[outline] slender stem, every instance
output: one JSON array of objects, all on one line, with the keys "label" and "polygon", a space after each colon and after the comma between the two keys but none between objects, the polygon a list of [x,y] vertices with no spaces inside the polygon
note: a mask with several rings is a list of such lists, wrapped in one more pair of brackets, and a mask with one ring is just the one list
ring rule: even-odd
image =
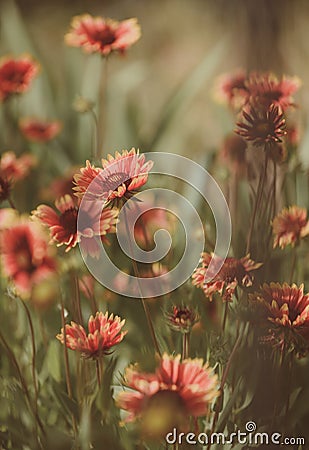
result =
[{"label": "slender stem", "polygon": [[87,292],[89,298],[91,302],[91,307],[93,315],[95,315],[98,310],[97,302],[96,301],[95,296],[90,290],[87,285],[82,278],[81,280],[80,280],[84,287]]},{"label": "slender stem", "polygon": [[277,178],[277,166],[275,161],[273,161],[273,217],[275,217],[276,213],[277,206],[276,203],[276,196]]},{"label": "slender stem", "polygon": [[38,411],[38,386],[36,374],[36,351],[35,336],[33,324],[31,317],[31,315],[28,307],[25,302],[20,299],[20,301],[24,308],[26,313],[30,329],[32,348],[32,375],[34,388],[35,396],[35,402],[36,414]]},{"label": "slender stem", "polygon": [[43,435],[45,435],[45,431],[43,425],[37,412],[35,407],[33,406],[30,395],[25,378],[24,379],[23,375],[16,358],[12,350],[7,342],[5,338],[0,331],[0,339],[7,353],[9,358],[16,370],[23,390],[29,407]]},{"label": "slender stem", "polygon": [[96,370],[97,380],[99,388],[101,387],[101,372],[100,363],[99,359],[96,359]]},{"label": "slender stem", "polygon": [[132,264],[138,287],[141,300],[144,310],[146,316],[147,322],[149,329],[153,342],[156,351],[161,357],[161,354],[157,340],[150,312],[147,304],[144,298],[143,297],[142,291],[139,280],[140,277],[137,265],[135,260],[134,257],[132,244],[129,238],[130,234],[127,218],[126,208],[124,206],[124,220],[130,248],[132,259]]},{"label": "slender stem", "polygon": [[67,391],[69,398],[72,398],[72,387],[70,375],[69,361],[68,356],[68,352],[66,344],[67,340],[66,339],[66,326],[65,319],[64,306],[62,296],[60,296],[61,298],[61,319],[63,331],[64,339],[64,347],[63,345],[64,351],[65,371],[67,390]]},{"label": "slender stem", "polygon": [[294,274],[296,266],[297,254],[297,249],[295,246],[292,251],[292,259],[290,275],[289,281],[290,285],[293,281]]},{"label": "slender stem", "polygon": [[183,333],[183,345],[182,358],[183,360],[188,358],[189,356],[189,342],[190,338],[189,333]]},{"label": "slender stem", "polygon": [[103,61],[103,65],[100,84],[99,91],[99,110],[98,127],[99,131],[98,136],[98,156],[100,157],[103,152],[103,147],[106,128],[106,117],[107,91],[108,66],[108,57],[105,57]]},{"label": "slender stem", "polygon": [[224,308],[224,312],[222,324],[222,331],[224,334],[227,319],[228,313],[228,308],[229,302],[225,302]]},{"label": "slender stem", "polygon": [[99,137],[99,124],[97,116],[94,110],[92,108],[91,113],[92,117],[94,120],[94,133],[93,142],[92,157],[94,161],[97,161],[99,157],[98,153]]},{"label": "slender stem", "polygon": [[[64,340],[64,346],[63,344],[64,351],[65,373],[66,383],[68,396],[71,400],[73,397],[72,392],[72,387],[70,373],[69,361],[68,354],[68,350],[66,344],[67,340],[66,339],[66,325],[65,320],[64,305],[62,295],[60,295],[61,307],[61,321],[63,330]],[[77,427],[76,420],[73,414],[71,414],[72,423],[73,427],[74,434],[75,440],[77,436]]]},{"label": "slender stem", "polygon": [[[230,368],[237,350],[238,350],[240,344],[243,336],[244,335],[245,325],[237,338],[231,353],[224,370],[221,381],[220,385],[219,390],[221,394],[223,393],[225,384],[229,373]],[[211,433],[214,433],[215,429],[219,416],[220,412],[219,409],[216,409],[214,417],[212,426]],[[208,444],[207,450],[211,449],[211,443]]]},{"label": "slender stem", "polygon": [[262,197],[265,180],[266,178],[268,162],[268,155],[266,151],[265,152],[265,160],[260,177],[258,186],[257,191],[254,208],[251,220],[250,228],[247,243],[246,251],[247,255],[250,252],[252,237],[258,209]]},{"label": "slender stem", "polygon": [[12,209],[18,210],[17,209],[14,202],[13,201],[11,197],[7,197],[9,198],[7,199]]},{"label": "slender stem", "polygon": [[75,294],[74,296],[76,309],[77,311],[77,315],[79,323],[82,324],[82,318],[81,303],[79,285],[79,280],[77,274],[74,274],[74,280]]}]

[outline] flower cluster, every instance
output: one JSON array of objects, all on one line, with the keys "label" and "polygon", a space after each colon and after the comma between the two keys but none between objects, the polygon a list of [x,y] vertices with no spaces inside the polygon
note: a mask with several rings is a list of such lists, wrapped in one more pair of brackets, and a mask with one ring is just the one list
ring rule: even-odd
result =
[{"label": "flower cluster", "polygon": [[214,293],[219,293],[224,301],[231,301],[238,285],[241,288],[251,287],[253,280],[253,276],[250,272],[261,267],[262,263],[257,263],[251,260],[249,255],[239,259],[231,257],[227,258],[224,260],[215,254],[203,253],[201,259],[201,266],[196,269],[192,277],[192,283],[203,290],[206,296],[212,301]]}]

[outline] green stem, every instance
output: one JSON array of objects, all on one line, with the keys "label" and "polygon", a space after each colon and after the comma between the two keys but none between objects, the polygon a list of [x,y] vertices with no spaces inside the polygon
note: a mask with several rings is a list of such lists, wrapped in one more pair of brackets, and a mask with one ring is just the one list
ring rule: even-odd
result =
[{"label": "green stem", "polygon": [[[61,321],[63,330],[64,340],[63,349],[64,347],[65,376],[68,396],[71,400],[73,398],[72,391],[72,387],[70,373],[69,360],[68,355],[68,351],[66,343],[67,342],[66,337],[66,325],[65,320],[64,305],[62,295],[60,295],[61,307]],[[71,416],[74,434],[75,440],[77,436],[77,427],[76,420],[73,414]]]},{"label": "green stem", "polygon": [[101,368],[99,359],[96,359],[96,371],[98,386],[100,389],[101,385],[101,381],[102,380],[101,373]]},{"label": "green stem", "polygon": [[254,228],[257,214],[260,203],[262,196],[267,172],[268,160],[268,155],[266,151],[265,152],[265,160],[264,165],[261,172],[258,185],[257,191],[254,208],[251,220],[250,228],[247,242],[246,253],[247,254],[249,253],[251,248],[251,244]]},{"label": "green stem", "polygon": [[289,284],[292,284],[294,276],[295,269],[296,267],[297,255],[297,251],[296,247],[294,247],[292,253],[293,253],[292,256],[291,270],[290,273]]},{"label": "green stem", "polygon": [[36,374],[36,351],[35,336],[33,324],[31,317],[31,315],[28,307],[25,302],[20,299],[20,301],[23,306],[25,310],[29,325],[31,338],[32,350],[32,375],[34,388],[35,398],[35,405],[36,413],[38,413],[38,386]]},{"label": "green stem", "polygon": [[98,137],[98,157],[102,156],[103,150],[104,141],[106,129],[106,119],[107,91],[108,66],[108,59],[106,56],[103,61],[103,65],[100,83],[99,92],[99,98],[98,105],[99,109],[98,122],[98,130],[99,128]]},{"label": "green stem", "polygon": [[[245,325],[236,340],[233,348],[223,373],[219,389],[220,393],[223,394],[225,384],[233,361],[236,353],[239,347],[243,337],[245,329]],[[212,426],[211,433],[215,433],[215,429],[219,416],[220,412],[218,408],[217,408],[215,412],[215,413]],[[208,450],[211,448],[211,443],[209,443],[207,449]]]},{"label": "green stem", "polygon": [[91,113],[92,117],[94,120],[94,131],[93,144],[92,157],[94,161],[97,161],[99,157],[98,153],[99,139],[99,124],[97,116],[94,110],[92,109],[91,108]]},{"label": "green stem", "polygon": [[229,302],[225,302],[224,308],[224,312],[222,324],[222,332],[224,333],[227,320],[228,312],[228,306]]},{"label": "green stem", "polygon": [[189,333],[183,333],[183,347],[182,358],[183,360],[188,358],[189,356],[189,344],[190,338]]},{"label": "green stem", "polygon": [[16,358],[13,352],[7,342],[5,338],[0,331],[0,339],[8,355],[9,359],[12,363],[16,370],[23,390],[30,410],[32,413],[40,430],[45,437],[45,431],[43,425],[37,412],[35,407],[33,406],[30,395],[25,378],[24,379],[23,375]]},{"label": "green stem", "polygon": [[[134,258],[134,254],[132,245],[130,239],[128,238],[129,243],[132,259],[132,264],[138,287],[141,301],[143,306],[147,322],[149,329],[153,342],[156,351],[161,357],[161,354],[157,340],[149,309],[147,304],[144,298],[143,297],[142,291],[139,280],[140,276],[136,262]],[[124,219],[127,235],[128,237],[130,236],[130,232],[127,219],[126,209],[124,206]]]}]

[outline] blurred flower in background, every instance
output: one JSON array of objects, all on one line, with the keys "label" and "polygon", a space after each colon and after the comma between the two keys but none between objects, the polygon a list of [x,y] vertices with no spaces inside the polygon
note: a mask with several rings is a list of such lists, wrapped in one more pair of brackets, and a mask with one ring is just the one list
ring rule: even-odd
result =
[{"label": "blurred flower in background", "polygon": [[42,143],[47,142],[53,139],[60,133],[62,125],[60,121],[44,121],[40,119],[34,118],[22,118],[19,123],[20,128],[23,135],[30,141]]},{"label": "blurred flower in background", "polygon": [[107,56],[112,52],[118,52],[123,53],[139,39],[141,34],[140,27],[137,22],[137,19],[130,19],[119,22],[111,19],[100,17],[94,17],[86,13],[85,15],[77,16],[72,19],[71,30],[65,36],[65,41],[67,45],[75,47],[81,47],[85,53],[98,53],[103,56]]},{"label": "blurred flower in background", "polygon": [[16,58],[8,56],[4,57],[0,60],[0,100],[4,101],[14,94],[22,94],[28,90],[33,80],[37,75],[39,71],[39,64],[33,60],[30,55],[23,55]]}]

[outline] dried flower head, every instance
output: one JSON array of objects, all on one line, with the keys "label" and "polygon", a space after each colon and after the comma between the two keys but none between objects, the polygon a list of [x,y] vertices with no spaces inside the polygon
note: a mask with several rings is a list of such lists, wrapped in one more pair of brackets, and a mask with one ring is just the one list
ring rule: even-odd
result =
[{"label": "dried flower head", "polygon": [[199,320],[199,316],[196,310],[190,307],[186,306],[180,306],[174,305],[171,312],[166,312],[165,315],[166,321],[169,327],[174,330],[183,333],[189,333],[194,325]]},{"label": "dried flower head", "polygon": [[96,359],[111,353],[111,349],[122,341],[127,332],[125,331],[121,331],[125,323],[125,320],[121,320],[119,316],[110,315],[107,313],[97,312],[95,316],[96,317],[90,316],[88,323],[88,335],[82,326],[72,321],[71,325],[65,324],[65,336],[64,333],[64,329],[62,328],[61,333],[56,336],[59,341],[70,349],[80,352],[82,357]]},{"label": "dried flower head", "polygon": [[288,208],[284,208],[273,220],[272,224],[274,239],[273,248],[278,246],[282,249],[289,245],[294,246],[298,244],[301,239],[309,234],[309,221],[307,218],[307,210],[295,205]]},{"label": "dried flower head", "polygon": [[140,27],[137,22],[136,18],[125,20],[119,22],[108,18],[100,17],[94,17],[88,14],[73,17],[70,30],[65,36],[65,41],[67,45],[75,47],[80,47],[87,53],[98,53],[103,56],[107,56],[112,52],[124,53],[130,47],[139,40],[141,34]]},{"label": "dried flower head", "polygon": [[[238,286],[243,288],[251,286],[254,278],[250,272],[259,268],[263,263],[257,263],[251,260],[249,254],[240,259],[238,259],[231,257],[224,260],[215,254],[203,253],[201,260],[201,267],[198,267],[193,274],[192,279],[192,283],[203,290],[206,296],[212,301],[213,295],[218,292],[222,297],[223,301],[231,301],[237,287]],[[213,259],[213,265],[210,269],[210,264]],[[205,278],[207,274],[207,279]]]},{"label": "dried flower head", "polygon": [[247,112],[244,108],[243,113],[243,121],[236,124],[238,128],[234,131],[248,141],[252,141],[255,146],[270,146],[275,143],[282,143],[282,137],[286,135],[285,124],[285,120],[283,115],[277,106],[272,105],[266,109],[257,109],[251,106]]}]

